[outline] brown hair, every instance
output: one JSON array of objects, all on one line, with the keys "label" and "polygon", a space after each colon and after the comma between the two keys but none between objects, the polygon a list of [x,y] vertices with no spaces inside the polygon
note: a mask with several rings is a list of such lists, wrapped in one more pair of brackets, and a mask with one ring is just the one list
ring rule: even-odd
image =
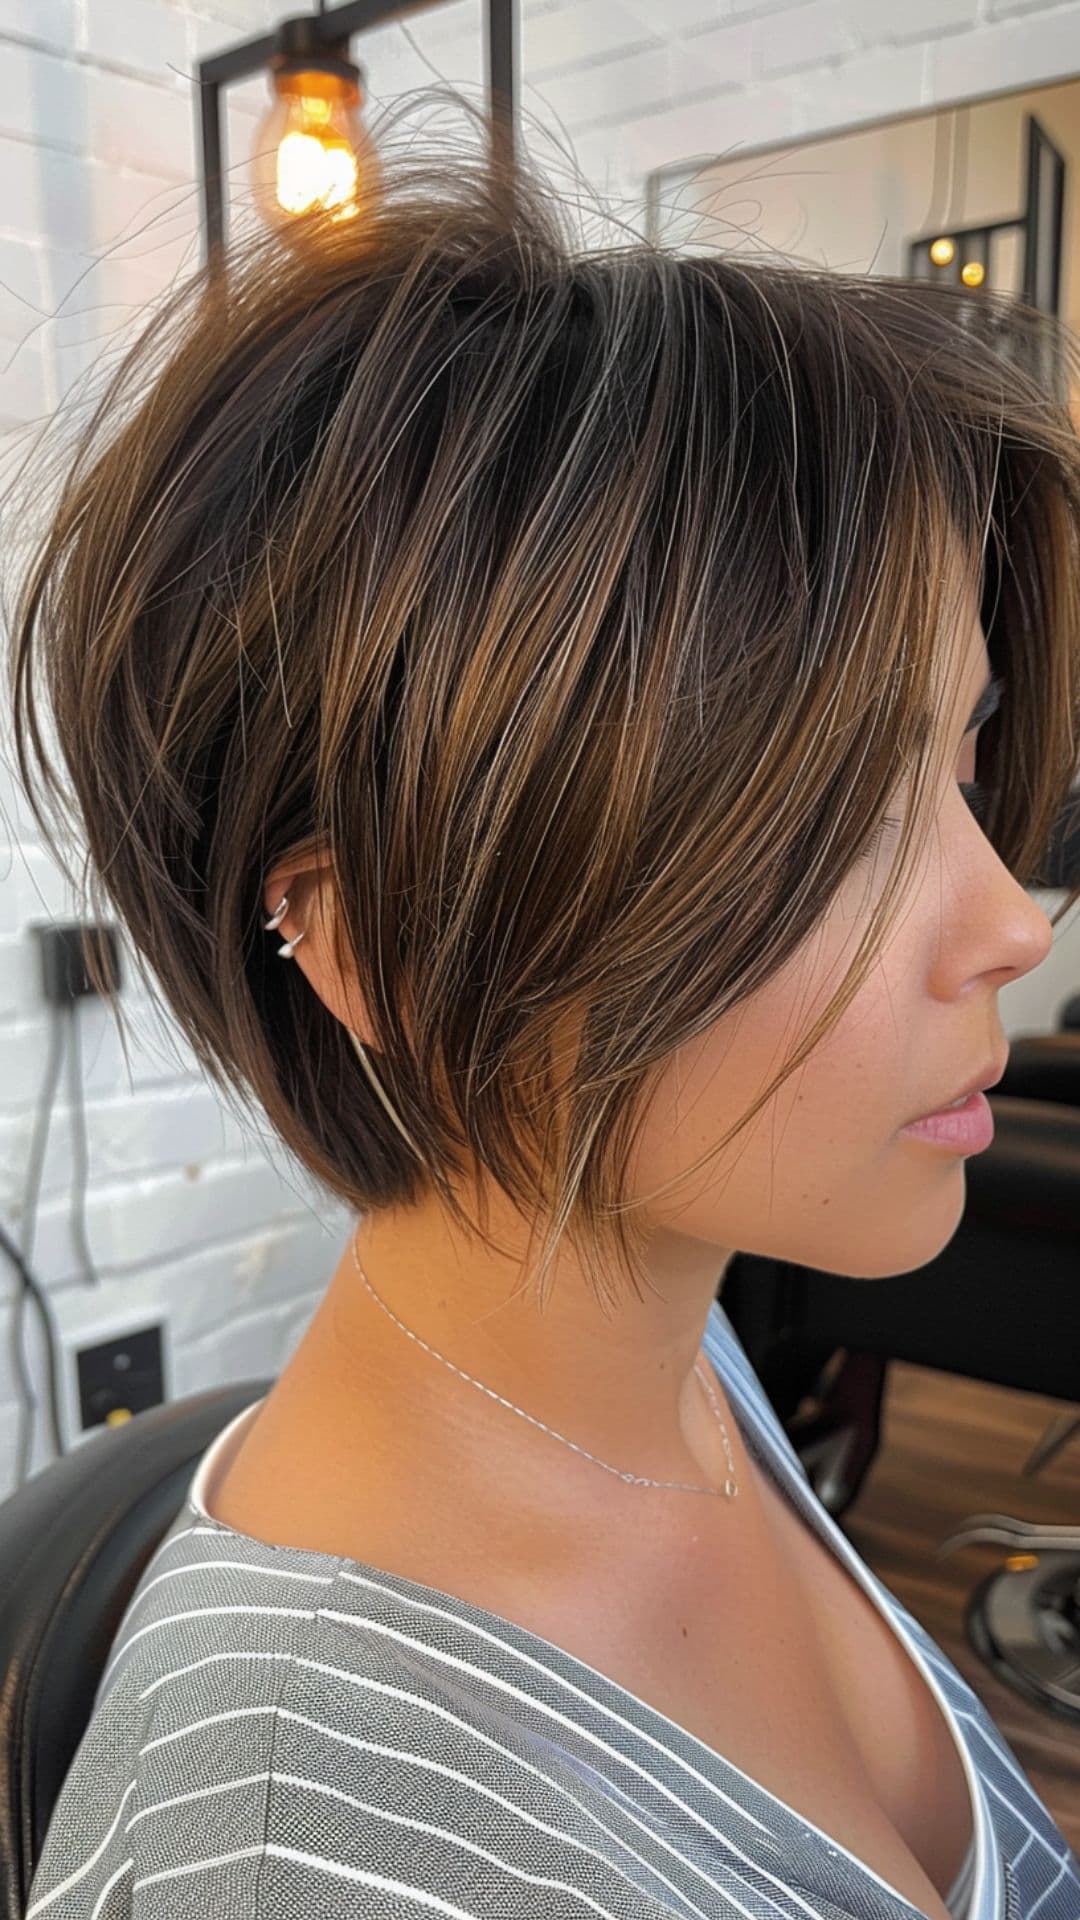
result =
[{"label": "brown hair", "polygon": [[[1049,348],[1076,379],[1076,342],[1054,323],[996,294],[629,242],[583,251],[551,192],[523,161],[509,195],[484,158],[381,143],[383,192],[361,223],[315,219],[293,247],[257,231],[232,248],[224,280],[196,271],[159,305],[97,400],[19,594],[10,650],[19,771],[40,826],[63,861],[34,785],[76,823],[95,868],[89,891],[115,908],[203,1066],[221,1089],[255,1096],[286,1143],[327,1187],[360,1211],[410,1204],[432,1183],[466,1228],[451,1182],[463,1146],[526,1211],[549,1215],[540,1277],[567,1230],[603,1303],[613,1260],[637,1285],[641,1248],[621,1187],[642,1106],[670,1054],[768,981],[805,939],[872,838],[900,778],[913,774],[898,851],[851,970],[825,1013],[739,1124],[744,1126],[830,1027],[866,977],[935,806],[933,744],[955,643],[957,551],[980,585],[989,652],[1008,692],[979,740],[988,837],[1019,881],[1036,886],[1077,765],[1080,688],[1080,449],[1067,407],[1027,366]],[[285,853],[325,847],[341,897],[343,937],[378,1034],[380,1076],[424,1156],[419,1166],[372,1091],[342,1027],[261,927],[263,879]],[[587,1002],[579,1055],[557,1083],[550,1048],[555,1022]],[[38,670],[74,791],[73,813],[46,748],[33,690]]]}]

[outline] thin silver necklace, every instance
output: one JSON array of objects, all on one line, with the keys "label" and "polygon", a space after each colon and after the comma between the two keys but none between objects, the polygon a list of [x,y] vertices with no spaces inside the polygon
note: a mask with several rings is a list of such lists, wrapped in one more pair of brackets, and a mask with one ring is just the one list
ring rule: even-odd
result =
[{"label": "thin silver necklace", "polygon": [[728,1476],[721,1487],[659,1481],[618,1470],[551,1428],[471,1376],[441,1355],[400,1320],[376,1292],[361,1265],[354,1235],[350,1239],[354,1262],[365,1286],[377,1303],[399,1328],[444,1365],[503,1405],[625,1482],[636,1485],[701,1493],[733,1500],[738,1490],[729,1435],[714,1389],[699,1365],[695,1362],[694,1371],[706,1390],[713,1412],[721,1427],[728,1466]]}]

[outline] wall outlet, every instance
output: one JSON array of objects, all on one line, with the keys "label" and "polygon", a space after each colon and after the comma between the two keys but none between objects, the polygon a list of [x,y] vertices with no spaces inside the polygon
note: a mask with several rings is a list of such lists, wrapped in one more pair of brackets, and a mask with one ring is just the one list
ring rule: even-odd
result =
[{"label": "wall outlet", "polygon": [[60,1376],[62,1387],[61,1414],[66,1446],[72,1446],[100,1426],[115,1424],[173,1398],[169,1315],[154,1301],[143,1319],[132,1311],[72,1326],[65,1339]]},{"label": "wall outlet", "polygon": [[83,1430],[122,1419],[163,1402],[164,1388],[161,1323],[156,1323],[120,1337],[76,1349],[75,1355],[79,1404],[80,1425]]}]

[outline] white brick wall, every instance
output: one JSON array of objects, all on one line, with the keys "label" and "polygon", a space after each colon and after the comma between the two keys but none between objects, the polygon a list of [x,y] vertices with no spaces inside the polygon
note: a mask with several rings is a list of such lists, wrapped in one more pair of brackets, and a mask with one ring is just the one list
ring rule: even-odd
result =
[{"label": "white brick wall", "polygon": [[[573,164],[631,227],[644,232],[645,177],[651,170],[1080,72],[1080,0],[663,0],[524,0],[521,75],[530,147],[556,174]],[[265,29],[291,7],[261,0],[0,0],[0,430],[15,449],[152,297],[198,257],[193,71],[199,56]],[[33,1257],[66,1340],[103,1322],[167,1313],[173,1338],[167,1377],[175,1394],[239,1376],[276,1372],[302,1333],[336,1259],[348,1222],[275,1144],[239,1124],[193,1070],[187,1050],[132,981],[130,1069],[110,1020],[96,1004],[80,1009],[89,1134],[88,1232],[100,1284],[87,1286],[71,1229],[72,1113],[62,1082],[43,1178]],[[73,911],[9,775],[0,767],[0,1212],[16,1235],[33,1111],[46,1059],[47,1028],[29,923]],[[483,97],[482,0],[453,0],[356,42],[374,109],[437,77]],[[18,1397],[10,1339],[0,1340],[0,1497],[10,1489]],[[239,173],[265,88],[257,79],[228,92],[227,155]],[[1040,976],[1041,1006],[1022,1002],[1022,1026],[1050,1025],[1072,978],[1069,969]],[[40,1400],[46,1379],[40,1329],[27,1315],[22,1347]],[[50,1457],[46,1421],[37,1418],[31,1469]],[[0,1261],[0,1310],[9,1322],[15,1282]]]}]

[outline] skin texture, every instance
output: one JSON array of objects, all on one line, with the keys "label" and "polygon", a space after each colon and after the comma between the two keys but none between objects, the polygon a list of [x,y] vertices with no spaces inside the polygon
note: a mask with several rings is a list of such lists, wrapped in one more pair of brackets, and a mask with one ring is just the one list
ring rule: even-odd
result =
[{"label": "skin texture", "polygon": [[[465,1239],[438,1203],[360,1220],[355,1243],[366,1274],[388,1307],[443,1358],[617,1470],[667,1480],[719,1483],[727,1469],[718,1426],[694,1370],[709,1309],[734,1248],[867,1279],[919,1269],[951,1240],[965,1209],[965,1158],[900,1134],[904,1124],[948,1102],[971,1075],[1006,1063],[997,991],[1039,965],[1053,944],[1051,922],[998,858],[956,784],[975,779],[976,734],[964,732],[991,668],[973,592],[966,599],[946,728],[949,754],[935,823],[884,954],[833,1030],[721,1157],[680,1184],[679,1176],[737,1120],[828,1000],[853,956],[879,876],[876,861],[853,869],[827,917],[773,982],[674,1056],[650,1110],[630,1174],[629,1193],[663,1195],[649,1211],[651,1292],[605,1315],[565,1252],[542,1313],[525,1283],[530,1226],[496,1193],[488,1218],[500,1253]],[[272,1397],[279,1437],[303,1424],[328,1498],[356,1484],[355,1461],[378,1456],[384,1500],[415,1500],[422,1484],[433,1508],[452,1515],[463,1488],[487,1487],[522,1538],[557,1513],[562,1543],[575,1519],[581,1535],[632,1516],[643,1495],[470,1386],[393,1323],[362,1285],[348,1244],[327,1293]],[[321,867],[278,866],[264,881],[267,916],[290,893],[281,940],[308,929],[294,959],[320,997],[365,1041],[369,1037],[359,985],[338,973],[326,927],[328,876]],[[892,846],[886,839],[877,858],[883,870]]]}]

